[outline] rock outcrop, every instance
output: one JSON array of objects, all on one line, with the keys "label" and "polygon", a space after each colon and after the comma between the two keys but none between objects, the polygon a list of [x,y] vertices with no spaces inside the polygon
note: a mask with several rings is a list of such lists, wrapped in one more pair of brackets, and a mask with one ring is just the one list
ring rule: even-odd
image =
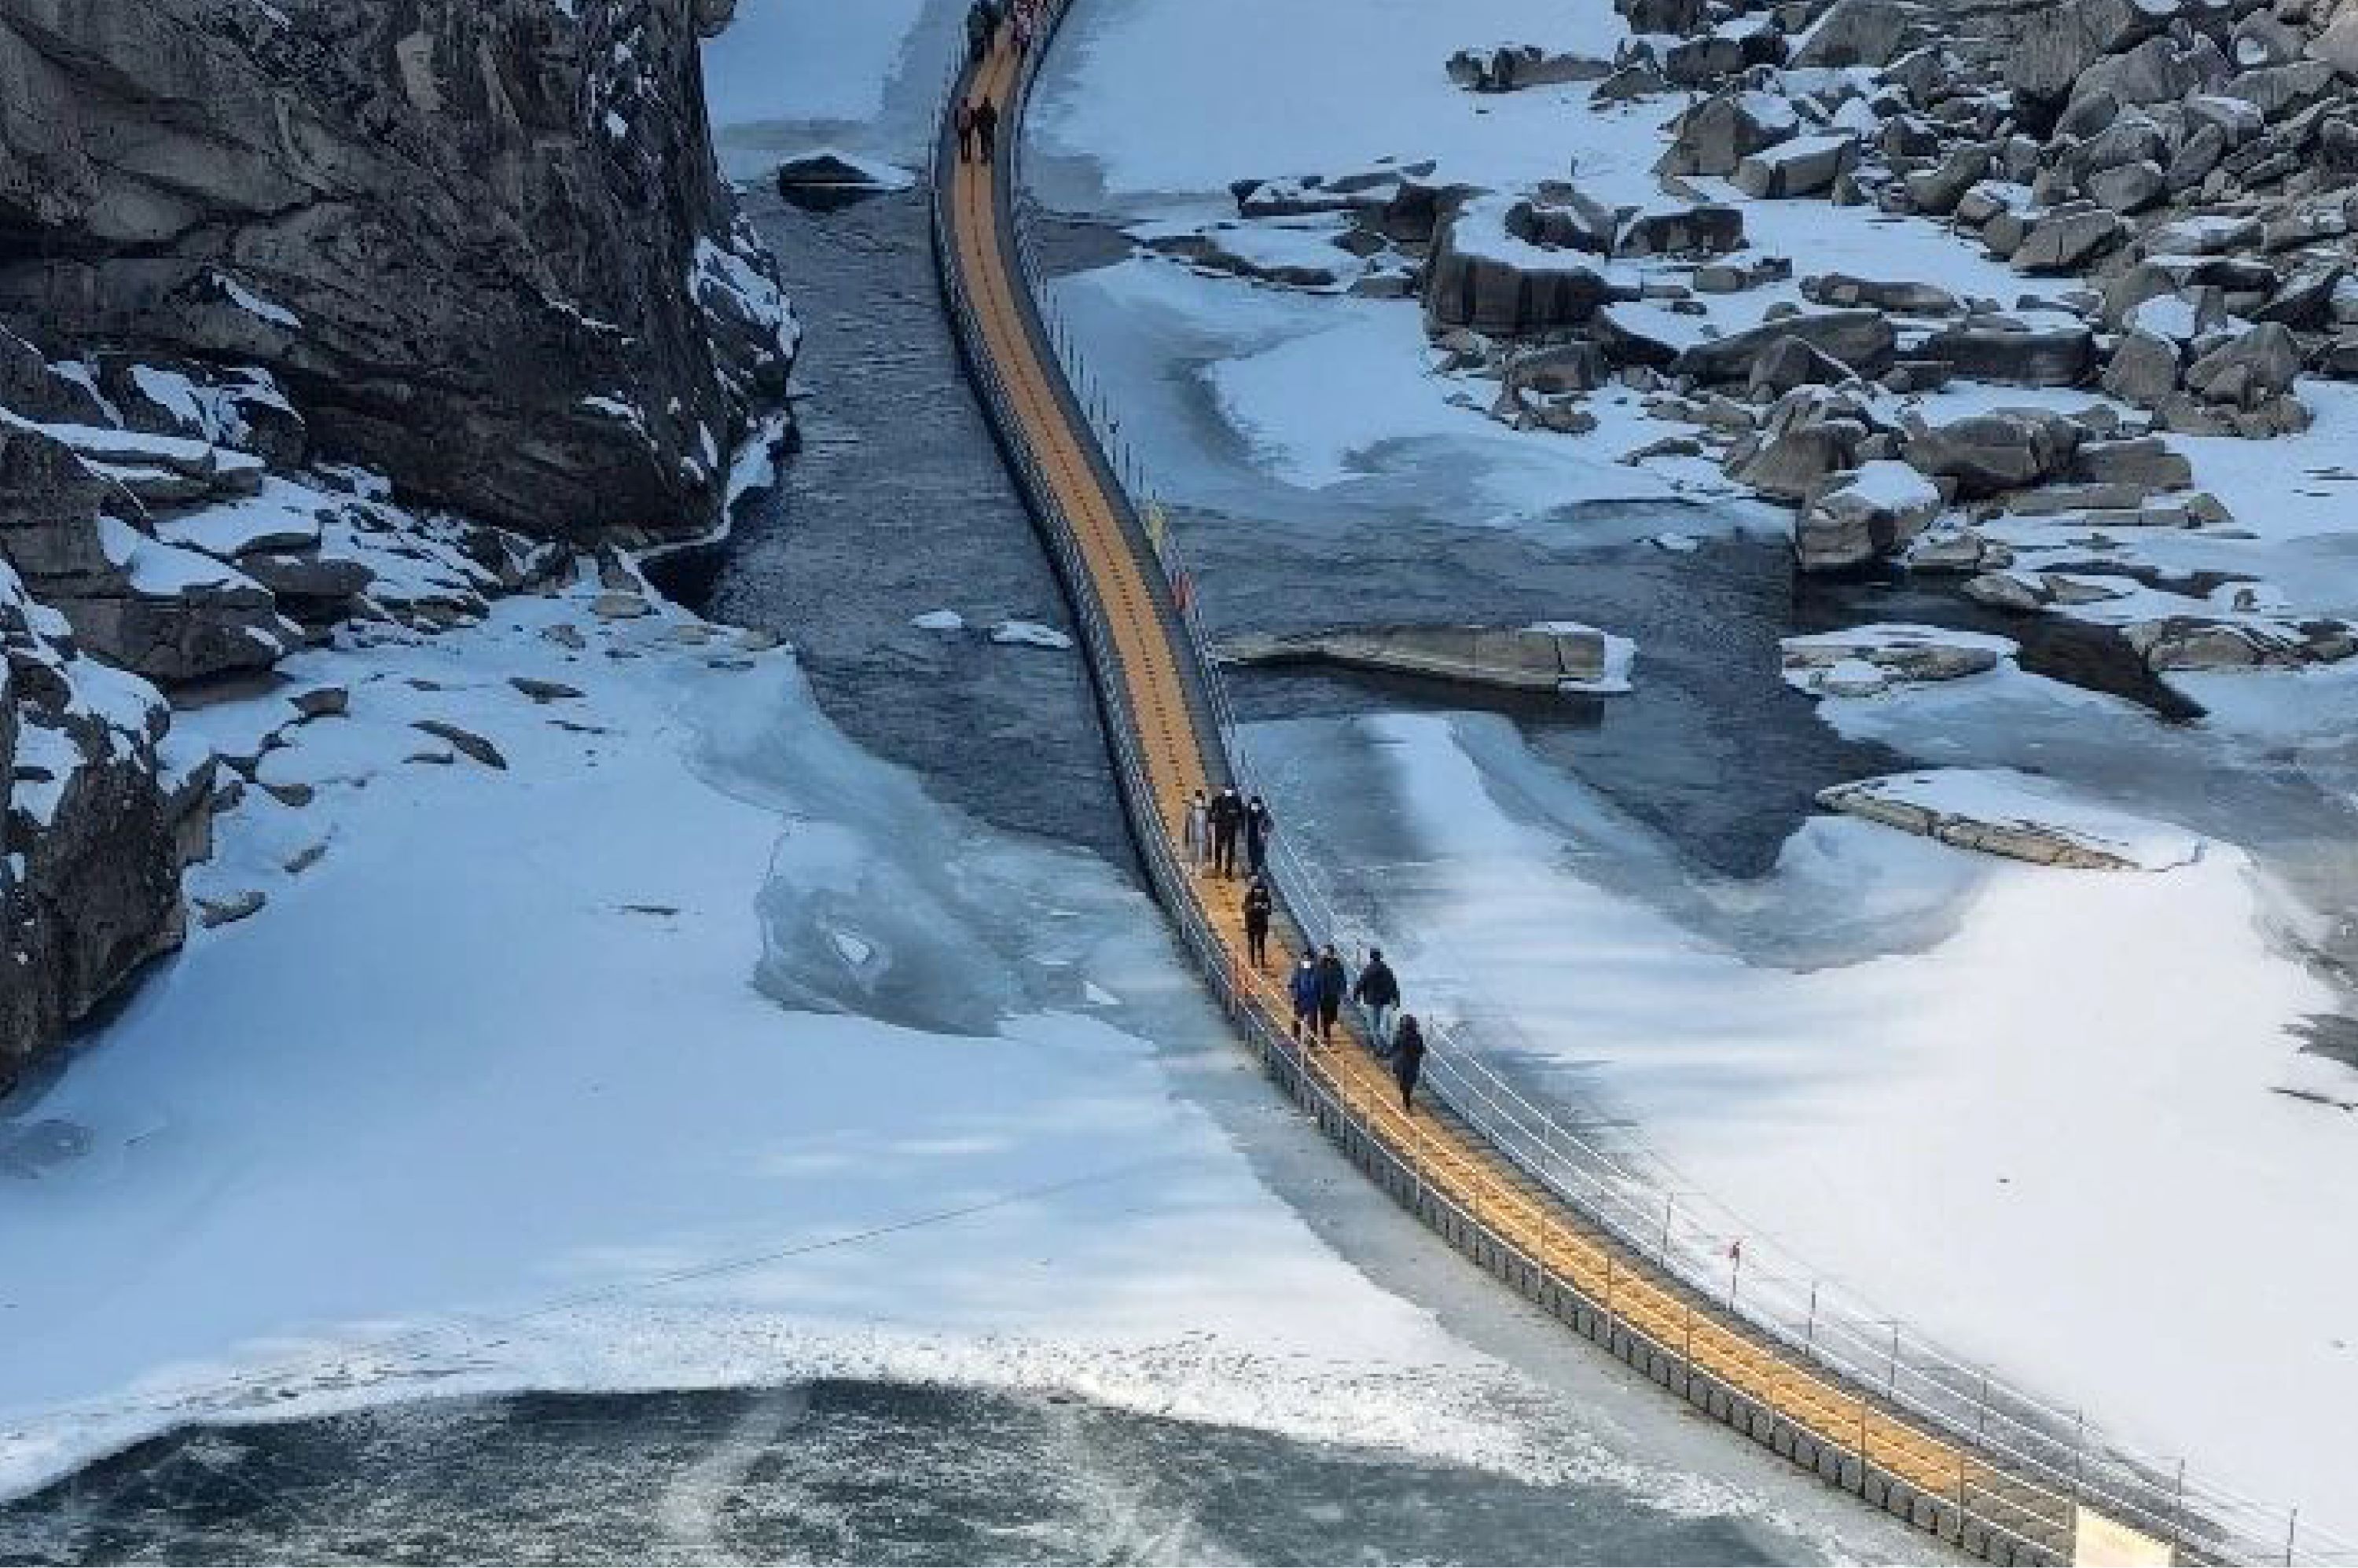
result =
[{"label": "rock outcrop", "polygon": [[[164,690],[223,676],[265,679],[279,658],[342,626],[426,634],[480,617],[492,596],[544,584],[590,538],[635,542],[708,529],[727,501],[735,449],[784,429],[760,404],[784,389],[796,332],[772,266],[714,170],[703,110],[697,38],[728,18],[727,0],[326,0],[283,7],[244,0],[8,0],[0,6],[0,1087],[186,934],[181,871],[210,852],[211,816],[257,790],[299,812],[312,786],[272,777],[263,754],[222,757],[173,733]],[[194,918],[211,928],[252,916],[259,893],[200,901]],[[344,694],[317,689],[292,698],[290,723],[334,717]],[[496,767],[460,733],[445,747]]]},{"label": "rock outcrop", "polygon": [[44,349],[102,341],[142,359],[264,366],[290,395],[317,452],[385,471],[406,494],[543,535],[699,530],[714,518],[729,451],[760,392],[781,388],[794,341],[773,273],[735,216],[711,157],[698,64],[699,7],[688,0],[322,0],[282,8],[244,0],[14,0],[0,12],[0,319],[38,325]]}]

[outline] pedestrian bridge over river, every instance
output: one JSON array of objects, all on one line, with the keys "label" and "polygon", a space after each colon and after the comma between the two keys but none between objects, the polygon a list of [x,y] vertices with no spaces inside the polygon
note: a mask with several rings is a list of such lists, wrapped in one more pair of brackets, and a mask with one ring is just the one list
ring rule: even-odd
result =
[{"label": "pedestrian bridge over river", "polygon": [[[1250,787],[1217,675],[1194,618],[1193,585],[1158,511],[1136,504],[1065,369],[1066,349],[1032,287],[1012,190],[1030,77],[1065,9],[1053,2],[1029,59],[1002,27],[997,46],[953,83],[934,158],[936,243],[943,292],[972,378],[1081,627],[1131,829],[1152,884],[1246,1047],[1357,1165],[1461,1252],[1673,1395],[1839,1487],[1975,1555],[2005,1563],[2218,1561],[2288,1560],[2290,1540],[2263,1541],[2244,1518],[2225,1518],[2176,1478],[2077,1442],[1979,1389],[1920,1390],[1901,1379],[1896,1331],[1890,1376],[1737,1309],[1585,1187],[1563,1178],[1565,1128],[1444,1040],[1434,1040],[1425,1082],[1433,1105],[1406,1115],[1390,1075],[1357,1033],[1323,1050],[1292,1041],[1281,977],[1305,943],[1327,938],[1307,880],[1279,871],[1281,914],[1269,973],[1246,963],[1238,884],[1201,876],[1178,849],[1184,802],[1199,788]],[[946,110],[962,97],[1001,107],[996,158],[962,162]]]}]

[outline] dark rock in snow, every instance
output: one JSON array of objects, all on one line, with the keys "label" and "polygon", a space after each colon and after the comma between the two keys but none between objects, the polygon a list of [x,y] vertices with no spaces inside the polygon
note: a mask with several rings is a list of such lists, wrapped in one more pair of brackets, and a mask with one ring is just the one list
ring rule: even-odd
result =
[{"label": "dark rock in snow", "polygon": [[1685,349],[1675,361],[1675,371],[1706,383],[1749,379],[1755,360],[1781,339],[1796,338],[1871,380],[1889,369],[1896,357],[1897,333],[1889,320],[1877,310],[1842,310],[1791,316]]},{"label": "dark rock in snow", "polygon": [[1994,326],[1970,319],[1931,335],[1916,351],[1927,358],[1946,362],[1957,374],[1974,380],[2028,386],[2070,386],[2081,384],[2095,371],[2096,352],[2093,332],[2084,326],[2026,329]]}]

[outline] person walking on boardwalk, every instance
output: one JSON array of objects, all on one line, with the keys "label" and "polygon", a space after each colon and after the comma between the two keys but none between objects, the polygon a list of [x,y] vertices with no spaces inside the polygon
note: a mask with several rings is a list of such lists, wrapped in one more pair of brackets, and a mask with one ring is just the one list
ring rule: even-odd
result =
[{"label": "person walking on boardwalk", "polygon": [[978,62],[989,53],[998,23],[998,14],[990,0],[974,0],[967,15],[965,25],[969,45],[970,59]]},{"label": "person walking on boardwalk", "polygon": [[1184,807],[1183,843],[1191,872],[1201,875],[1210,863],[1212,851],[1209,800],[1205,791],[1199,787]]},{"label": "person walking on boardwalk", "polygon": [[1347,972],[1334,946],[1328,943],[1323,949],[1316,962],[1316,992],[1319,1039],[1323,1042],[1331,1041],[1334,1028],[1349,988]]},{"label": "person walking on boardwalk", "polygon": [[1001,113],[989,97],[985,96],[975,109],[975,123],[980,159],[987,164],[992,162],[995,157],[996,135]]},{"label": "person walking on boardwalk", "polygon": [[1390,1016],[1401,1001],[1400,987],[1379,947],[1370,948],[1369,958],[1352,989],[1352,998],[1368,1010],[1371,1037],[1379,1057],[1390,1054]]},{"label": "person walking on boardwalk", "polygon": [[959,148],[959,160],[962,164],[971,162],[972,158],[975,127],[974,109],[970,102],[961,101],[954,115],[954,124]]},{"label": "person walking on boardwalk", "polygon": [[1237,839],[1244,818],[1244,807],[1233,787],[1224,787],[1210,805],[1210,820],[1213,835],[1215,871],[1220,877],[1235,876]]},{"label": "person walking on boardwalk", "polygon": [[1427,1048],[1418,1022],[1413,1015],[1404,1014],[1399,1020],[1390,1057],[1394,1077],[1399,1087],[1403,1112],[1413,1115],[1412,1096],[1420,1077]]},{"label": "person walking on boardwalk", "polygon": [[1258,793],[1252,795],[1245,812],[1244,824],[1246,851],[1250,872],[1257,877],[1264,872],[1270,839],[1275,827],[1274,816]]},{"label": "person walking on boardwalk", "polygon": [[1257,874],[1247,888],[1242,905],[1242,914],[1249,960],[1258,970],[1267,968],[1267,941],[1271,925],[1273,903],[1272,896],[1265,880]]},{"label": "person walking on boardwalk", "polygon": [[1292,973],[1289,989],[1293,1008],[1292,1031],[1294,1040],[1314,1039],[1314,1025],[1319,1005],[1320,979],[1316,960],[1310,952],[1304,951]]}]

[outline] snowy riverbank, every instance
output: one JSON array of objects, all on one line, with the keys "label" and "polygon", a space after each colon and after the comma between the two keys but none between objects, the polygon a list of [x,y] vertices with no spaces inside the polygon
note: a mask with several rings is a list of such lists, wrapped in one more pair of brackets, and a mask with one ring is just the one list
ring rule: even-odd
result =
[{"label": "snowy riverbank", "polygon": [[[1156,491],[1186,520],[1207,616],[1228,636],[1350,618],[1498,620],[1554,586],[1546,611],[1637,634],[1647,652],[1636,694],[1593,716],[1436,714],[1398,690],[1242,682],[1254,744],[1298,847],[1365,935],[1407,957],[1413,990],[1553,1083],[1566,1103],[1626,1119],[1693,1183],[1853,1292],[2137,1445],[2333,1527],[2351,1445],[2327,1412],[2358,1392],[2358,1357],[2335,1314],[2358,1281],[2358,1254],[2329,1204],[2358,1167],[2357,1078],[2341,1033],[2353,1001],[2337,979],[2358,896],[2347,678],[2339,669],[2170,675],[2211,716],[2190,727],[2061,678],[2091,662],[2051,645],[1939,682],[1796,683],[1814,702],[1750,696],[1790,637],[1939,617],[1923,587],[1797,593],[1788,563],[1722,541],[1791,530],[1693,444],[1623,460],[1695,429],[1611,380],[1581,401],[1586,433],[1510,427],[1489,415],[1499,388],[1428,343],[1417,302],[1254,284],[1148,254],[1056,280],[1053,295]],[[1606,204],[1660,206],[1655,164],[1681,94],[1598,111],[1586,83],[1473,94],[1442,70],[1452,51],[1507,40],[1596,56],[1627,31],[1607,5],[1505,0],[1454,8],[1309,0],[1270,20],[1239,1],[1098,0],[1077,13],[1047,74],[1026,166],[1048,205],[1171,232],[1238,218],[1230,182],[1435,160],[1434,175],[1511,191],[1568,178]],[[1716,790],[1729,814],[1781,820],[1789,757],[1838,757],[1830,736],[1867,754],[1818,788],[1936,765],[1977,802],[2032,774],[2061,823],[2105,822],[2137,842],[2204,840],[2197,860],[2146,872],[2028,868],[1857,822],[1807,818],[1764,876],[1725,877],[1695,849],[1685,793]],[[2123,530],[2104,547],[2169,581],[2224,570],[2253,579],[2261,610],[2331,616],[2355,609],[2334,484],[2351,389],[2304,380],[2316,427],[2274,441],[2169,437],[2243,530]],[[1627,313],[1682,343],[1800,303],[1802,273],[1917,279],[2010,305],[2070,285],[2020,275],[1937,222],[1816,201],[1763,201],[1696,179],[1741,213],[1749,245],[1730,265],[1787,257],[1794,275],[1716,294],[1659,262],[1597,264],[1626,287],[1682,286]],[[2082,410],[2095,393],[1960,385],[1920,399],[1935,421],[2008,405]],[[2162,601],[2133,593],[2051,619],[2120,620]],[[1962,606],[1960,644],[2010,648],[1991,618]],[[2056,546],[2024,519],[1997,525],[2027,548]],[[1740,600],[1725,585],[1747,568],[1777,575]],[[1665,629],[1684,572],[1693,595]],[[1759,645],[1766,670],[1726,662]]]}]

